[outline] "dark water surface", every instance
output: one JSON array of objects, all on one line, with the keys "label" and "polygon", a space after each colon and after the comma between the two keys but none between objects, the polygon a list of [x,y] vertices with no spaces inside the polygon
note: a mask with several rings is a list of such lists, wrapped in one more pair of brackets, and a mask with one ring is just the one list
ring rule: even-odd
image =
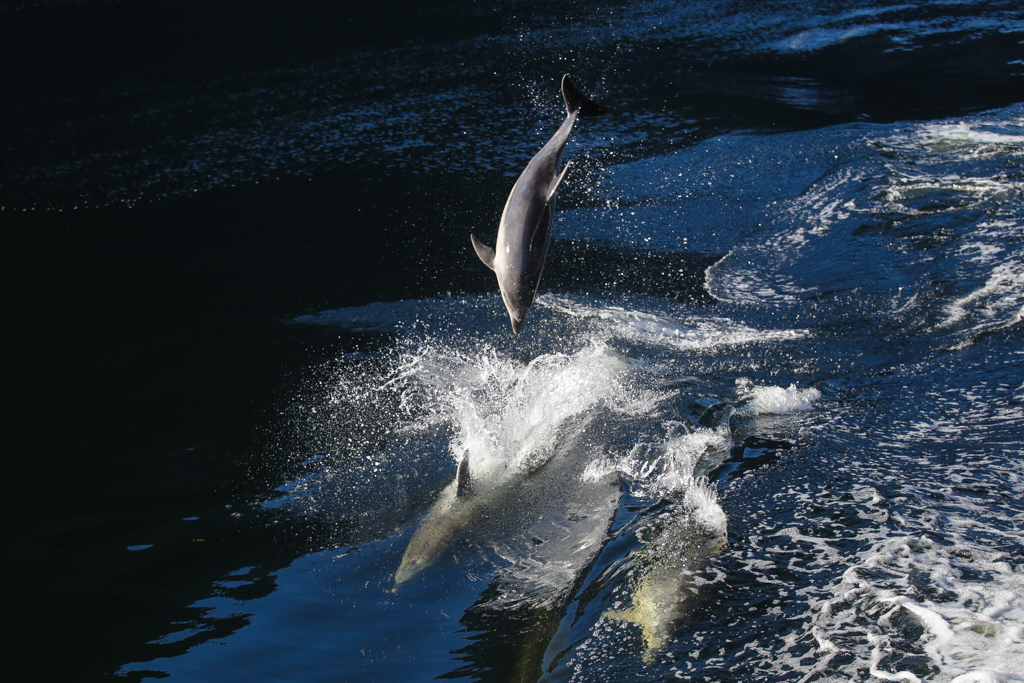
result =
[{"label": "dark water surface", "polygon": [[[280,3],[276,2],[0,2],[0,220],[6,240],[2,261],[7,554],[9,680],[535,680],[1024,681],[1024,11],[1011,2],[529,2]],[[493,279],[468,246],[471,231],[490,244],[513,180],[565,116],[556,84],[565,72],[614,113],[578,123],[566,152],[574,165],[561,189],[545,278],[522,335],[513,336]],[[447,530],[429,567],[396,587],[395,574],[413,537],[434,523]],[[443,508],[459,459],[468,458],[476,485],[472,506]]]}]

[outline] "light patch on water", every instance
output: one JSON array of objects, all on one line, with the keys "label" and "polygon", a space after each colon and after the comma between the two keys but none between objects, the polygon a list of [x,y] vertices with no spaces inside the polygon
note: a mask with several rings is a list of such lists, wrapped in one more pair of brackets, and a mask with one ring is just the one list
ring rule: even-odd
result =
[{"label": "light patch on water", "polygon": [[302,324],[333,325],[359,332],[372,331],[395,331],[419,319],[424,309],[423,301],[403,301],[399,302],[376,302],[361,306],[327,310],[294,318],[294,322]]},{"label": "light patch on water", "polygon": [[863,169],[848,166],[842,167],[815,183],[802,194],[786,205],[785,209],[794,219],[794,228],[790,231],[784,231],[770,241],[768,246],[784,254],[790,254],[798,251],[815,238],[824,237],[833,226],[848,219],[855,213],[868,213],[868,207],[857,204],[856,199],[846,195],[850,186],[856,187],[865,180],[865,173]]},{"label": "light patch on water", "polygon": [[944,310],[947,318],[939,324],[938,328],[949,327],[967,320],[975,332],[1012,326],[1024,320],[1024,263],[1013,261],[1006,261],[993,267],[985,284],[970,293],[947,304]]},{"label": "light patch on water", "polygon": [[917,173],[906,175],[898,173],[892,176],[883,192],[883,199],[891,205],[887,208],[911,215],[933,212],[937,210],[958,211],[968,207],[975,207],[985,202],[996,200],[1008,200],[1019,194],[1024,184],[1005,178],[993,177],[974,177],[952,174],[942,176]]},{"label": "light patch on water", "polygon": [[[548,332],[569,340],[584,339],[606,342],[617,340],[675,351],[712,351],[720,347],[796,341],[811,336],[808,329],[759,329],[729,318],[691,315],[684,318],[660,311],[619,305],[585,296],[542,294],[536,298],[530,321],[531,326],[548,325]],[[329,310],[294,318],[294,322],[302,324],[334,325],[357,332],[403,333],[415,329],[438,329],[440,334],[453,330],[484,328],[493,324],[495,297],[483,295],[393,302],[379,302],[357,307]]]},{"label": "light patch on water", "polygon": [[827,28],[807,30],[778,42],[774,47],[781,52],[811,52],[855,38],[900,28],[899,24],[880,23],[842,28]]},{"label": "light patch on water", "polygon": [[[765,208],[774,228],[766,234],[750,234],[733,247],[726,258],[708,269],[707,289],[719,300],[747,305],[799,306],[807,302],[835,301],[829,314],[851,315],[850,300],[861,304],[856,314],[875,313],[906,329],[918,329],[935,337],[924,342],[932,347],[956,350],[970,346],[981,336],[1019,324],[1024,318],[1024,211],[1020,202],[1024,189],[1019,170],[1024,154],[1024,121],[1017,106],[971,118],[897,126],[847,127],[832,129],[825,139],[846,144],[818,157],[834,157],[833,167],[798,192]],[[777,150],[780,173],[796,173],[801,167],[800,160]]]},{"label": "light patch on water", "polygon": [[913,138],[917,144],[937,152],[960,151],[973,156],[1007,153],[1006,147],[1016,147],[1018,153],[1024,145],[1024,119],[1020,118],[997,122],[976,121],[934,122],[923,124],[918,128]]},{"label": "light patch on water", "polygon": [[725,346],[797,340],[805,338],[810,334],[807,329],[779,330],[759,330],[727,318],[696,317],[685,321],[667,315],[627,309],[612,305],[597,306],[587,301],[552,295],[543,295],[536,301],[542,306],[572,317],[596,322],[600,332],[613,338],[683,351],[709,350]]},{"label": "light patch on water", "polygon": [[974,243],[969,242],[962,245],[957,251],[964,257],[966,261],[974,263],[983,264],[992,262],[996,257],[1004,251],[1004,247],[993,244],[987,244],[982,242]]},{"label": "light patch on water", "polygon": [[[849,164],[849,149],[838,155],[837,149],[826,154],[817,153],[815,161],[819,166],[831,163],[832,169],[784,200],[767,207],[776,224],[775,229],[734,247],[726,258],[708,270],[708,290],[719,300],[751,305],[762,304],[796,304],[821,290],[822,271],[834,266],[829,260],[835,239],[844,239],[843,231],[832,235],[837,226],[851,224],[856,218],[870,213],[871,207],[863,198],[870,178],[867,170],[855,164]],[[807,160],[783,157],[786,166],[780,173],[797,172],[788,167],[803,165]]]}]

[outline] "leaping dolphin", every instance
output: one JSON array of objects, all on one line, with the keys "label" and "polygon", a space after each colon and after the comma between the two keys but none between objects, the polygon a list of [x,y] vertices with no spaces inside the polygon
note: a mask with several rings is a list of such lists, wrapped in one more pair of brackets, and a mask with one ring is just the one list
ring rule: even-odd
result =
[{"label": "leaping dolphin", "polygon": [[496,248],[487,247],[471,234],[472,245],[484,264],[495,271],[504,303],[510,316],[514,333],[519,333],[537,290],[543,269],[555,205],[556,193],[570,166],[570,162],[559,172],[562,155],[570,133],[578,116],[594,116],[606,113],[608,109],[588,99],[571,82],[569,74],[562,77],[561,87],[568,115],[553,136],[530,161],[516,182],[505,205],[498,229]]}]

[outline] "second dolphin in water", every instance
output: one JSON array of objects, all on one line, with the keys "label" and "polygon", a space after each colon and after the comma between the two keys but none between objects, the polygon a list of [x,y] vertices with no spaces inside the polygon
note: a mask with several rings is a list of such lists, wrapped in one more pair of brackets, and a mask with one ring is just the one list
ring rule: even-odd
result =
[{"label": "second dolphin in water", "polygon": [[692,499],[702,501],[697,510],[686,512],[675,511],[677,518],[670,521],[646,550],[634,556],[638,564],[631,603],[627,609],[606,612],[606,617],[634,624],[640,628],[644,643],[642,658],[645,665],[653,663],[657,654],[670,639],[675,625],[685,614],[689,600],[695,597],[702,582],[699,575],[709,561],[725,546],[727,538],[727,519],[707,488],[694,489]]},{"label": "second dolphin in water", "polygon": [[567,74],[562,77],[561,87],[567,110],[566,118],[553,136],[531,160],[517,180],[507,200],[500,222],[495,248],[488,247],[471,234],[473,247],[483,263],[496,273],[503,300],[510,316],[513,331],[518,335],[535,295],[543,269],[555,206],[556,193],[571,164],[559,170],[562,155],[570,133],[578,116],[594,116],[606,113],[607,109],[585,97],[573,84]]}]

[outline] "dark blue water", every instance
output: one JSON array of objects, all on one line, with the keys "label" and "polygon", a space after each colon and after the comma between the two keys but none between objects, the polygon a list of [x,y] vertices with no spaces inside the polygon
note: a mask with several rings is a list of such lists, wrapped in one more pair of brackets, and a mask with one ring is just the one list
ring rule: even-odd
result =
[{"label": "dark blue water", "polygon": [[[1024,14],[1015,3],[436,3],[382,2],[357,10],[334,4],[86,2],[4,2],[0,8],[0,216],[6,241],[2,254],[7,616],[12,680],[531,680],[1024,681],[1024,344]],[[521,335],[513,336],[493,277],[469,247],[471,231],[492,244],[504,201],[519,171],[565,117],[557,85],[564,72],[613,113],[576,124],[541,290]],[[469,461],[474,485],[469,502],[453,498],[457,462]],[[396,585],[396,571],[428,539],[423,570]]]}]

